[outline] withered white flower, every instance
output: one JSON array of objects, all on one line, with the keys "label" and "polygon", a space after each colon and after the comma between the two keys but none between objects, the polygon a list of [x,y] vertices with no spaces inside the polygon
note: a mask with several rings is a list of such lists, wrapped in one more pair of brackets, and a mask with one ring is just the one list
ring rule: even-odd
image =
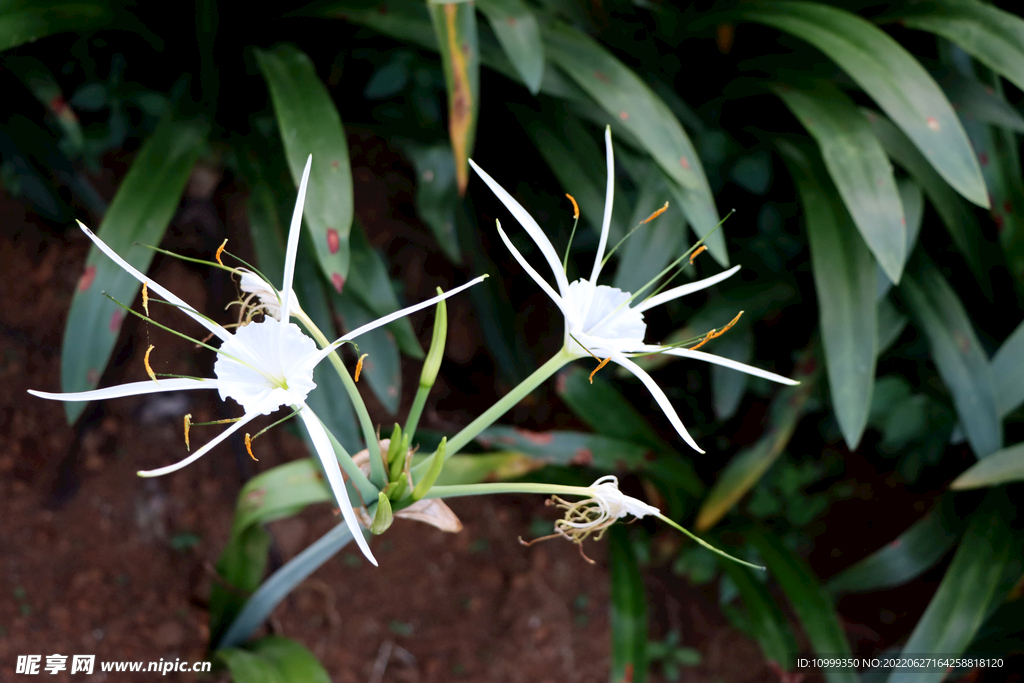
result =
[{"label": "withered white flower", "polygon": [[740,267],[736,266],[719,274],[691,283],[671,288],[633,304],[634,296],[617,288],[598,284],[607,246],[613,204],[614,166],[610,129],[606,129],[605,139],[606,147],[607,185],[602,227],[598,247],[590,277],[570,283],[553,245],[538,224],[517,201],[473,161],[468,162],[533,239],[554,274],[557,291],[527,262],[498,223],[499,235],[513,256],[555,303],[565,317],[563,351],[574,358],[595,357],[606,359],[621,366],[637,377],[647,388],[680,436],[695,450],[704,453],[688,433],[664,392],[647,372],[631,360],[632,356],[661,353],[705,361],[788,385],[798,383],[780,375],[712,354],[692,349],[645,344],[646,327],[643,313],[653,307],[711,286],[733,275]]},{"label": "withered white flower", "polygon": [[[289,318],[298,310],[292,286],[306,190],[312,159],[311,155],[303,173],[289,231],[282,290],[278,293],[249,270],[242,274],[244,282],[259,296],[267,314],[262,321],[240,326],[234,334],[203,315],[129,264],[79,221],[79,226],[101,251],[148,288],[198,322],[221,341],[214,367],[215,378],[172,378],[132,383],[84,392],[53,393],[30,390],[31,395],[61,401],[87,401],[189,389],[217,389],[222,400],[232,399],[242,407],[244,414],[229,427],[182,461],[159,469],[138,472],[141,477],[154,477],[170,473],[193,463],[259,415],[268,415],[287,405],[296,410],[308,431],[344,519],[363,553],[373,564],[377,564],[360,529],[333,447],[321,422],[304,401],[315,386],[312,373],[316,365],[343,343],[371,330],[434,304],[481,281],[481,277],[434,298],[392,313],[352,331],[322,349]],[[279,302],[279,309],[272,308],[272,302]]]}]

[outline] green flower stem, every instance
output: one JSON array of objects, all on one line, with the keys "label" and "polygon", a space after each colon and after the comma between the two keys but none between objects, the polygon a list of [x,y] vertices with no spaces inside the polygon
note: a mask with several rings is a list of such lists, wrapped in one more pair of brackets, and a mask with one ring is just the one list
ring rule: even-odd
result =
[{"label": "green flower stem", "polygon": [[[342,381],[352,401],[363,432],[369,453],[369,458],[371,469],[370,481],[379,489],[383,489],[387,481],[378,441],[370,417],[353,379],[344,365],[337,351],[333,351],[328,357]],[[292,312],[299,319],[323,349],[332,344],[307,315],[301,309]]]},{"label": "green flower stem", "polygon": [[410,443],[414,437],[425,403],[427,397],[433,385],[426,385],[420,384],[409,412],[403,433],[409,436]]},{"label": "green flower stem", "polygon": [[[538,386],[548,379],[565,365],[578,357],[563,348],[527,378],[457,434],[448,442],[446,460],[457,453],[485,429],[491,425]],[[423,461],[413,469],[413,481],[418,481],[429,465],[429,461]]]},{"label": "green flower stem", "polygon": [[690,538],[705,548],[722,557],[742,565],[755,569],[762,570],[766,570],[766,566],[757,565],[740,559],[730,555],[714,547],[674,521],[663,515],[659,514],[658,518]]},{"label": "green flower stem", "polygon": [[335,451],[339,464],[349,478],[351,483],[357,490],[361,499],[358,504],[363,505],[368,501],[372,501],[379,491],[363,473],[361,469],[356,465],[350,455],[325,424],[317,417],[324,429]]}]

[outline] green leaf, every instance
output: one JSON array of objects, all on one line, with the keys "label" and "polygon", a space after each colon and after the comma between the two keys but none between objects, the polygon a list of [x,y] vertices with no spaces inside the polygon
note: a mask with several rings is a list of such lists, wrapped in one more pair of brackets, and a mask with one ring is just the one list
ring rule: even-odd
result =
[{"label": "green leaf", "polygon": [[896,340],[902,333],[906,326],[908,319],[900,313],[888,297],[884,297],[878,301],[877,322],[878,327],[877,344],[877,351],[879,356],[883,354]]},{"label": "green leaf", "polygon": [[[395,336],[388,327],[380,327],[363,334],[354,340],[358,348],[357,355],[369,354],[364,360],[360,377],[368,381],[371,388],[378,399],[391,416],[398,411],[402,388],[401,362]],[[331,296],[349,331],[376,320],[377,316],[346,290],[340,294],[331,291]]]},{"label": "green leaf", "polygon": [[211,643],[217,642],[242,609],[249,595],[258,588],[266,568],[271,536],[260,526],[248,526],[243,532],[231,536],[216,565],[216,571],[221,580],[213,582],[209,605]]},{"label": "green leaf", "polygon": [[900,288],[929,341],[932,355],[941,377],[951,393],[960,423],[976,456],[982,458],[995,452],[1002,446],[1002,437],[991,372],[987,358],[975,333],[969,317],[955,292],[935,266],[923,257],[914,259],[905,276]]},{"label": "green leaf", "polygon": [[939,83],[962,120],[973,120],[1024,133],[1024,117],[1002,97],[994,92],[992,88],[984,85],[975,79],[960,75],[952,74],[941,79]]},{"label": "green leaf", "polygon": [[1024,403],[1024,322],[1021,322],[996,352],[991,361],[991,374],[993,381],[993,386],[999,417],[1004,418]]},{"label": "green leaf", "polygon": [[[501,481],[520,478],[533,471],[543,467],[544,463],[520,452],[493,452],[495,453],[464,455],[458,454],[447,459],[435,485],[457,485],[472,484],[487,481]],[[418,464],[425,456],[417,456],[413,463]]]},{"label": "green leaf", "polygon": [[468,183],[468,160],[473,148],[478,118],[480,92],[479,83],[480,52],[478,42],[475,8],[472,2],[437,4],[427,2],[428,9],[441,55],[448,94],[449,126],[449,135],[455,159],[457,183],[460,196],[464,194]]},{"label": "green leaf", "polygon": [[[128,262],[143,273],[148,269],[155,252],[142,245],[155,245],[159,243],[178,206],[181,194],[204,144],[208,126],[204,121],[163,122],[141,148],[119,188],[97,232],[101,239]],[[92,245],[69,310],[62,351],[61,382],[63,392],[76,392],[94,389],[108,362],[126,313],[107,297],[103,293],[130,306],[142,285]],[[85,402],[66,402],[65,409],[69,423],[74,422],[85,408]]]},{"label": "green leaf", "polygon": [[[851,450],[856,450],[866,426],[874,379],[877,348],[876,266],[869,250],[852,224],[846,211],[833,200],[834,192],[827,184],[816,162],[791,143],[780,139],[777,144],[791,171],[801,199],[811,248],[811,261],[818,301],[819,317],[833,408],[845,441]],[[901,232],[898,239],[905,243],[905,235]],[[902,249],[897,261],[902,266]]]},{"label": "green leaf", "polygon": [[906,170],[920,186],[933,205],[954,242],[961,252],[985,293],[991,297],[991,279],[982,257],[981,228],[972,208],[964,202],[940,176],[906,136],[890,121],[870,110],[862,109],[876,135],[891,158]]},{"label": "green leaf", "polygon": [[[714,364],[711,368],[711,376],[714,412],[717,420],[724,421],[732,417],[738,409],[751,377],[745,373],[736,371]],[[715,354],[738,362],[750,364],[754,348],[754,334],[748,326],[731,332],[720,339],[715,347]]]},{"label": "green leaf", "polygon": [[800,418],[804,414],[805,405],[815,386],[819,372],[819,364],[814,351],[811,347],[804,351],[791,377],[801,384],[782,389],[772,401],[769,410],[767,431],[756,443],[741,450],[726,466],[704,500],[699,510],[695,526],[696,532],[703,532],[715,525],[759,480],[786,447]]},{"label": "green leaf", "polygon": [[587,466],[603,471],[635,471],[644,467],[648,449],[642,445],[598,434],[564,431],[533,432],[518,428],[496,425],[485,430],[475,439],[484,447],[524,454],[543,463],[562,466],[575,465]]},{"label": "green leaf", "polygon": [[995,486],[1015,481],[1024,480],[1024,444],[1018,444],[1000,450],[986,457],[969,468],[950,484],[950,488],[956,490],[969,489]]},{"label": "green leaf", "polygon": [[987,195],[976,157],[953,109],[936,83],[915,58],[883,31],[864,19],[844,10],[815,2],[767,1],[741,7],[737,16],[783,30],[811,43],[834,61],[876,101],[907,135],[943,178],[966,198],[982,207],[989,207]]},{"label": "green leaf", "polygon": [[647,608],[645,598],[643,578],[637,565],[637,561],[631,546],[626,528],[621,525],[614,525],[608,532],[611,597],[609,616],[611,637],[612,660],[609,680],[613,683],[628,681],[632,683],[643,683],[647,678],[647,655],[648,637]]},{"label": "green leaf", "polygon": [[[1014,545],[1020,544],[1008,524],[1015,512],[1000,494],[992,492],[973,515],[957,551],[936,592],[903,649],[908,655],[922,653],[942,653],[954,657],[965,651],[981,626],[988,611],[1003,597],[997,594]],[[888,679],[889,683],[942,681],[947,672],[924,673],[897,669]]]},{"label": "green leaf", "polygon": [[[851,650],[830,597],[811,570],[802,560],[788,550],[778,537],[766,535],[755,535],[751,539],[758,549],[771,575],[778,581],[795,611],[814,652],[823,656],[838,657],[850,656]],[[826,669],[822,672],[826,680],[832,683],[856,683],[859,679],[855,669]]]},{"label": "green leaf", "polygon": [[[355,222],[351,235],[351,266],[360,276],[351,280],[347,292],[359,299],[363,306],[379,318],[402,308],[391,282],[384,259],[371,245],[360,225]],[[393,334],[401,351],[414,358],[422,359],[425,355],[407,316],[386,325],[386,329]],[[344,301],[342,297],[335,301]]]},{"label": "green leaf", "polygon": [[66,31],[83,32],[89,31],[108,25],[115,15],[110,3],[86,2],[67,2],[63,0],[6,0],[0,4],[0,51],[7,50],[22,44],[34,41],[49,35]]},{"label": "green leaf", "polygon": [[[775,662],[784,669],[788,668],[791,657],[797,650],[787,619],[768,589],[749,569],[732,562],[722,562],[718,565],[724,570],[738,590],[740,598],[746,610],[742,620],[743,630],[758,643],[766,660]],[[734,608],[723,604],[727,614]]]},{"label": "green leaf", "polygon": [[1019,88],[1024,89],[1024,20],[1017,14],[1002,10],[992,4],[971,0],[929,0],[900,7],[897,11],[900,23],[909,28],[927,31],[946,38],[958,45],[981,62],[1013,83]]},{"label": "green leaf", "polygon": [[[890,164],[884,150],[865,119],[851,99],[829,82],[817,81],[811,89],[787,84],[775,85],[773,89],[816,140],[829,174],[861,236],[891,281],[898,283],[907,256],[906,227],[900,197]],[[826,336],[826,355],[830,348]]]},{"label": "green leaf", "polygon": [[680,123],[665,103],[632,71],[596,42],[581,32],[554,21],[542,28],[549,60],[562,69],[607,112],[610,120],[614,120],[631,132],[672,181],[669,185],[698,236],[708,236],[706,243],[710,252],[721,265],[728,266],[728,256],[722,229],[712,232],[719,220],[711,190],[696,152]]},{"label": "green leaf", "polygon": [[263,472],[246,482],[239,494],[232,526],[232,535],[240,535],[250,527],[288,517],[309,505],[324,502],[333,502],[333,495],[323,480],[316,463],[312,458],[292,461]]},{"label": "green leaf", "polygon": [[286,683],[299,680],[303,683],[330,683],[330,676],[317,659],[309,650],[297,642],[280,636],[267,636],[257,641],[247,649],[227,648],[216,651],[216,655],[224,661],[231,673],[234,683]]},{"label": "green leaf", "polygon": [[937,564],[955,544],[962,528],[953,506],[953,496],[945,495],[937,506],[896,538],[878,550],[847,568],[828,581],[825,588],[835,596],[847,593],[867,592],[891,588],[907,583]]},{"label": "green leaf", "polygon": [[459,200],[453,153],[449,144],[443,142],[429,146],[412,143],[404,144],[403,149],[412,161],[416,171],[416,193],[415,200],[417,213],[421,220],[429,226],[445,254],[451,260],[459,264],[462,258],[457,236],[455,211]]},{"label": "green leaf", "polygon": [[486,16],[505,53],[532,94],[538,94],[544,74],[544,50],[537,21],[529,7],[523,0],[479,0],[478,5],[480,9]]},{"label": "green leaf", "polygon": [[320,268],[336,290],[341,291],[348,275],[350,264],[349,242],[353,216],[353,202],[351,172],[347,144],[340,117],[328,91],[316,74],[315,66],[306,54],[291,45],[281,45],[271,50],[255,50],[257,61],[269,88],[291,175],[297,187],[309,155],[313,156],[303,214],[304,223],[315,249]]}]

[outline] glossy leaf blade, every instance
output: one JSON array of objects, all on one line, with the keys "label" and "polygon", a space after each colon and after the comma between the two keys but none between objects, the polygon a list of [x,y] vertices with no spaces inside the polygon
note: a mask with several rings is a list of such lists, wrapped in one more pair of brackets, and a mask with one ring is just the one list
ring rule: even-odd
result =
[{"label": "glossy leaf blade", "polygon": [[[903,649],[905,654],[930,653],[943,653],[954,657],[966,650],[981,626],[997,595],[1014,544],[1019,543],[1008,524],[1008,519],[1013,513],[1008,505],[1001,506],[997,504],[1001,496],[991,491],[980,508],[975,511],[957,551],[940,585]],[[919,683],[938,682],[945,678],[946,672],[925,673],[907,670],[895,670],[888,679],[889,683]]]},{"label": "glossy leaf blade", "polygon": [[829,174],[861,236],[891,281],[898,283],[907,256],[906,225],[900,197],[890,163],[881,144],[872,132],[870,126],[851,99],[829,82],[820,81],[811,89],[794,87],[790,85],[777,85],[773,89],[816,140]]},{"label": "glossy leaf blade", "polygon": [[458,264],[462,259],[456,228],[456,211],[459,200],[453,152],[449,144],[445,143],[428,146],[411,143],[403,147],[416,169],[416,193],[415,200],[417,212],[421,220],[428,225],[447,257]]},{"label": "glossy leaf blade", "polygon": [[[178,206],[181,194],[202,149],[208,127],[203,121],[163,122],[145,143],[135,158],[97,232],[102,240],[138,270],[146,272],[155,253],[143,245],[155,245],[159,243]],[[75,392],[94,389],[108,362],[125,316],[123,310],[102,293],[130,306],[142,285],[137,280],[92,246],[69,309],[62,350],[61,375],[62,392]],[[84,409],[85,403],[68,402],[64,404],[68,422],[74,422]]]},{"label": "glossy leaf blade", "polygon": [[878,550],[839,573],[826,583],[826,589],[834,595],[872,591],[899,586],[917,577],[938,563],[955,544],[959,534],[961,525],[952,505],[952,496],[946,495],[937,506],[896,538]]},{"label": "glossy leaf blade", "polygon": [[[402,379],[401,374],[401,362],[395,336],[387,326],[369,331],[354,340],[357,347],[355,352],[358,357],[367,356],[363,360],[359,383],[367,382],[378,399],[390,415],[397,413],[401,396]],[[365,307],[361,302],[346,291],[339,294],[332,291],[331,295],[348,331],[371,322],[379,316]]]},{"label": "glossy leaf blade", "polygon": [[[769,572],[780,584],[795,612],[814,651],[819,654],[831,657],[849,657],[851,650],[830,597],[810,568],[799,558],[786,548],[779,538],[765,534],[755,536],[751,539],[759,550]],[[826,680],[832,683],[857,683],[859,678],[855,670],[851,669],[826,669],[822,671]]]},{"label": "glossy leaf blade", "polygon": [[67,31],[82,32],[102,27],[110,23],[114,15],[110,3],[84,2],[66,2],[59,0],[31,0],[27,2],[6,2],[0,5],[0,52],[53,34]]},{"label": "glossy leaf blade", "polygon": [[[779,140],[777,145],[793,175],[801,201],[810,244],[812,266],[831,398],[838,423],[849,448],[855,450],[865,430],[871,400],[877,351],[877,308],[875,262],[844,208],[836,201],[834,192],[820,172],[820,164],[790,142]],[[898,258],[890,263],[902,265],[902,248]],[[905,244],[905,236],[901,230],[899,238]]]},{"label": "glossy leaf blade", "polygon": [[468,160],[472,152],[478,120],[480,91],[479,84],[480,55],[478,41],[475,8],[472,2],[439,4],[427,3],[441,56],[448,94],[449,134],[455,160],[458,189],[460,195],[464,194],[468,184],[469,172]]},{"label": "glossy leaf blade", "polygon": [[742,7],[737,14],[743,18],[772,26],[811,43],[834,61],[861,86],[900,127],[943,178],[966,198],[978,205],[987,208],[989,204],[978,162],[956,115],[942,91],[921,64],[892,38],[868,21],[847,11],[821,3],[794,1],[772,1]]},{"label": "glossy leaf blade", "polygon": [[934,265],[924,258],[912,260],[912,267],[905,276],[900,288],[929,341],[932,355],[940,375],[952,395],[960,423],[976,456],[982,459],[1002,447],[1002,432],[997,409],[990,366],[965,309],[953,289]]},{"label": "glossy leaf blade", "polygon": [[305,683],[330,683],[330,677],[313,653],[297,642],[280,636],[268,636],[259,640],[247,649],[226,648],[217,651],[217,655],[227,666],[235,683],[285,683],[289,681],[301,681]]},{"label": "glossy leaf blade", "polygon": [[478,6],[486,16],[506,55],[531,93],[535,95],[539,93],[544,74],[544,49],[537,20],[527,4],[521,0],[478,0]]},{"label": "glossy leaf blade", "polygon": [[996,486],[1010,482],[1024,480],[1024,444],[1018,444],[998,451],[976,463],[955,479],[950,485],[950,489],[959,490]]},{"label": "glossy leaf blade", "polygon": [[996,352],[991,361],[991,370],[993,381],[993,387],[1000,419],[1004,417],[1024,404],[1024,322],[1021,322]]},{"label": "glossy leaf blade", "polygon": [[246,482],[239,494],[232,524],[232,535],[240,535],[253,525],[262,524],[293,515],[306,506],[322,502],[334,502],[332,492],[325,484],[314,459],[302,459],[285,463],[259,474]]},{"label": "glossy leaf blade", "polygon": [[978,60],[1013,83],[1019,88],[1024,89],[1024,20],[1017,14],[1005,11],[992,4],[969,0],[930,0],[911,4],[898,10],[901,24],[910,28],[930,32],[944,37],[955,43]]},{"label": "glossy leaf blade", "polygon": [[353,216],[353,191],[347,142],[340,117],[328,91],[317,75],[315,67],[307,55],[291,45],[282,45],[267,51],[255,50],[257,61],[269,88],[291,175],[297,187],[309,155],[313,156],[303,214],[306,233],[314,246],[320,267],[326,278],[339,292],[348,277],[350,261],[349,239]]},{"label": "glossy leaf blade", "polygon": [[716,524],[757,482],[786,447],[812,393],[820,371],[819,362],[813,349],[804,350],[791,377],[802,384],[783,388],[771,402],[767,422],[767,430],[758,441],[736,454],[725,467],[701,505],[695,525],[696,532],[706,531]]},{"label": "glossy leaf blade", "polygon": [[573,465],[591,467],[603,471],[634,471],[643,468],[649,451],[642,445],[602,435],[582,432],[562,431],[534,432],[518,428],[497,425],[484,430],[476,439],[483,447],[522,453],[545,464],[566,466]]},{"label": "glossy leaf blade", "polygon": [[612,658],[609,680],[613,683],[628,681],[632,683],[642,683],[647,680],[647,653],[648,635],[647,612],[643,580],[625,528],[621,525],[615,525],[609,530],[608,537],[611,593],[610,622]]},{"label": "glossy leaf blade", "polygon": [[563,70],[607,112],[610,120],[614,120],[631,132],[672,181],[670,185],[698,237],[708,236],[707,245],[715,260],[724,266],[729,265],[723,230],[712,231],[718,223],[718,213],[706,176],[693,146],[678,120],[664,102],[631,70],[589,37],[562,24],[553,23],[543,27],[543,34],[549,60]]},{"label": "glossy leaf blade", "polygon": [[[746,609],[745,620],[747,634],[757,641],[766,660],[774,662],[785,670],[793,653],[797,651],[793,636],[786,617],[765,585],[748,569],[732,562],[722,562],[718,565],[723,569],[736,586],[743,604]],[[722,608],[734,609],[727,606]]]}]

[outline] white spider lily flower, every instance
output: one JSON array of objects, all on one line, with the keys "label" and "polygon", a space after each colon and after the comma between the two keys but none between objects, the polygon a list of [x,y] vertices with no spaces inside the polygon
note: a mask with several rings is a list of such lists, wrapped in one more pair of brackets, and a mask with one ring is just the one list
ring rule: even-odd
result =
[{"label": "white spider lily flower", "polygon": [[[262,290],[244,276],[260,298],[268,313],[261,322],[249,323],[233,333],[203,315],[129,264],[79,221],[79,226],[101,251],[154,292],[173,304],[222,341],[214,367],[215,378],[166,378],[159,381],[145,381],[89,391],[68,393],[28,392],[42,398],[64,401],[87,401],[191,389],[217,389],[222,400],[231,398],[243,408],[244,415],[198,450],[176,464],[137,473],[145,477],[162,476],[193,463],[259,415],[268,415],[287,405],[296,409],[308,431],[344,519],[363,553],[373,564],[377,564],[362,533],[329,437],[319,420],[304,401],[314,387],[313,371],[317,364],[344,342],[437,302],[481,281],[481,277],[434,298],[390,314],[356,329],[322,349],[289,318],[298,310],[292,286],[305,195],[312,159],[311,155],[302,176],[289,232],[282,291],[278,294],[252,273],[262,286]],[[269,305],[270,301],[279,302],[276,316]]]},{"label": "white spider lily flower", "polygon": [[583,540],[596,533],[595,540],[599,540],[607,529],[620,519],[629,515],[640,518],[650,515],[663,518],[659,509],[623,493],[619,490],[617,476],[608,475],[600,478],[589,487],[577,489],[571,494],[583,496],[579,501],[569,502],[556,495],[549,500],[549,504],[565,511],[564,517],[554,522],[555,534],[582,545]]},{"label": "white spider lily flower", "polygon": [[[258,307],[268,316],[281,321],[281,301],[276,290],[259,276],[246,268],[238,268],[237,271],[240,275],[239,287],[247,296],[245,300],[247,302],[255,297],[259,302]],[[294,301],[293,306],[298,303]]]},{"label": "white spider lily flower", "polygon": [[798,383],[780,375],[712,354],[691,349],[645,344],[646,327],[642,313],[653,307],[711,286],[731,276],[739,270],[737,266],[711,277],[668,289],[631,306],[634,296],[617,288],[598,284],[607,245],[613,203],[614,167],[610,128],[605,133],[607,176],[606,200],[599,243],[590,277],[569,283],[554,247],[535,220],[515,199],[473,161],[468,162],[533,239],[554,275],[557,291],[527,262],[498,223],[499,235],[516,260],[557,305],[565,319],[563,351],[573,358],[596,357],[605,358],[628,370],[644,384],[681,437],[695,450],[704,453],[688,433],[664,392],[647,372],[630,360],[630,356],[660,353],[701,360],[788,385]]}]

